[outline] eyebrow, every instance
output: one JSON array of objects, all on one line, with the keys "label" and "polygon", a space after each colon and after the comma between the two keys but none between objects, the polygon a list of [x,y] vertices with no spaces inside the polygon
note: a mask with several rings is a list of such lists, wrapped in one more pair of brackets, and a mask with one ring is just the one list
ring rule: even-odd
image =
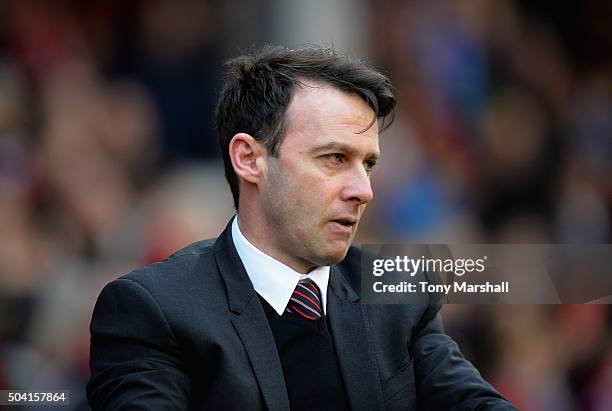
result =
[{"label": "eyebrow", "polygon": [[[333,141],[319,146],[313,147],[310,151],[309,149],[310,153],[315,154],[327,151],[338,151],[348,153],[354,155],[358,153],[358,150],[347,144]],[[379,152],[371,152],[366,155],[367,160],[379,160],[380,156]]]}]

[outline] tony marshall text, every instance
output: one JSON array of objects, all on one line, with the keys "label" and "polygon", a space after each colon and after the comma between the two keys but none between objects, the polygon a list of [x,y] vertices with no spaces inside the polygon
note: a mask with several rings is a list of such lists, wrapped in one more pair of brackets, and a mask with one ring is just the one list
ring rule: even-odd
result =
[{"label": "tony marshall text", "polygon": [[404,281],[397,284],[384,284],[381,282],[373,282],[373,289],[375,293],[414,293],[418,292],[427,293],[443,293],[447,296],[450,292],[459,293],[508,293],[509,289],[509,282],[505,281],[498,283],[492,283],[488,281],[481,284],[468,284],[466,281],[460,282],[455,281],[451,284],[430,284],[429,282],[423,281],[416,283],[412,283]]}]

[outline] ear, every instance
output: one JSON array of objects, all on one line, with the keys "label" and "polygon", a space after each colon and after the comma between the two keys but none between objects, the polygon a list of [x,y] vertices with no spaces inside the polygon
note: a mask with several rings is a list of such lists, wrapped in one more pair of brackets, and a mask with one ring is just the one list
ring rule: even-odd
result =
[{"label": "ear", "polygon": [[265,148],[250,135],[245,133],[239,133],[234,135],[229,145],[229,154],[234,170],[239,177],[250,183],[257,184],[262,177],[265,167]]}]

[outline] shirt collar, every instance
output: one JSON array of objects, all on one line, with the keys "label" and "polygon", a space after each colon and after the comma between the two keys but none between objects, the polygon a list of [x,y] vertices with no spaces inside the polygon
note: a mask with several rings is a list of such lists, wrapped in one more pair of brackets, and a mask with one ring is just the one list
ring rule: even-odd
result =
[{"label": "shirt collar", "polygon": [[268,302],[279,315],[283,314],[288,303],[299,280],[308,277],[316,283],[321,292],[323,312],[326,313],[326,296],[330,270],[330,266],[319,266],[307,274],[299,273],[282,263],[269,256],[257,248],[246,239],[240,230],[237,215],[232,224],[232,238],[236,249],[256,292]]}]

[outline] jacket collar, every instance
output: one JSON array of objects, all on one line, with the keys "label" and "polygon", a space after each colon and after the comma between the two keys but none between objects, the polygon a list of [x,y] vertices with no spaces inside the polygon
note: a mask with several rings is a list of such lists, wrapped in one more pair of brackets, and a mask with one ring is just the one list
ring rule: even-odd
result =
[{"label": "jacket collar", "polygon": [[227,291],[229,308],[233,313],[240,314],[254,297],[256,293],[236,250],[232,238],[231,226],[234,218],[233,217],[215,243],[214,248],[215,256],[219,270]]}]

